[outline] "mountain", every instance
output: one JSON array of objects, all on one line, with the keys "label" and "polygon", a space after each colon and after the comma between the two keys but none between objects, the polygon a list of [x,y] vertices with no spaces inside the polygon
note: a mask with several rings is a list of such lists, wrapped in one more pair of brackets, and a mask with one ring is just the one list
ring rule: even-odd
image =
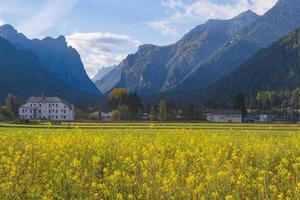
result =
[{"label": "mountain", "polygon": [[[259,19],[259,16],[251,11],[247,11],[232,19],[228,20],[210,20],[206,23],[197,27],[187,34],[178,42],[172,45],[162,47],[149,44],[140,46],[136,53],[130,55],[117,66],[121,70],[120,77],[114,77],[113,81],[110,85],[110,87],[118,86],[120,87],[124,87],[132,91],[137,91],[143,93],[157,93],[168,89],[179,83],[191,70],[205,59],[217,49],[223,46],[230,38],[234,36],[237,31]],[[108,85],[108,82],[103,82],[101,83]],[[100,83],[100,88],[103,87]],[[111,73],[115,73],[113,70]],[[114,81],[119,80],[119,82]]]},{"label": "mountain", "polygon": [[258,52],[238,69],[208,88],[208,92],[209,96],[223,101],[232,100],[236,93],[241,92],[250,95],[256,94],[261,91],[278,91],[291,90],[300,87],[300,29],[297,29],[265,49],[263,49]]},{"label": "mountain", "polygon": [[96,74],[93,78],[94,79],[92,79],[94,83],[100,80],[106,75],[113,70],[116,66],[110,66],[106,67],[102,67],[98,70]]},{"label": "mountain", "polygon": [[173,92],[177,93],[180,91],[188,92],[192,91],[196,92],[205,89],[214,83],[239,67],[242,63],[246,61],[255,53],[260,49],[264,48],[296,28],[300,26],[300,0],[279,0],[273,8],[255,22],[241,29],[224,45],[209,56],[189,73],[180,84],[173,88]]},{"label": "mountain", "polygon": [[82,62],[80,56],[76,50],[68,45],[64,36],[61,36],[55,39],[48,37],[42,40],[36,39],[31,40],[21,33],[19,33],[10,25],[5,25],[0,27],[0,37],[5,39],[19,48],[32,51],[39,59],[44,69],[54,76],[68,84],[71,88],[78,90],[88,93],[98,95],[100,92],[89,78],[85,70]]},{"label": "mountain", "polygon": [[16,47],[12,44],[6,40],[0,37],[0,102],[3,102],[5,96],[9,93],[17,96],[24,100],[31,96],[38,96],[42,94],[49,96],[60,96],[69,101],[73,103],[79,104],[84,103],[94,103],[102,97],[96,95],[90,94],[76,90],[69,86],[63,81],[57,78],[46,71],[40,62],[37,56],[30,51],[21,49]]},{"label": "mountain", "polygon": [[120,66],[115,66],[110,72],[105,75],[99,80],[95,82],[95,84],[102,93],[107,93],[111,91],[114,87],[117,87],[120,82],[122,69],[121,68]]}]

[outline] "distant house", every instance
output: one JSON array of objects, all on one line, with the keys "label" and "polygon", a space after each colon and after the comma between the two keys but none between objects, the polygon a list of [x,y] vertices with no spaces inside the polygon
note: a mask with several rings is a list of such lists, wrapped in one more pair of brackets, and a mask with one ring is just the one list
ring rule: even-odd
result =
[{"label": "distant house", "polygon": [[21,119],[28,120],[42,120],[63,121],[73,121],[75,113],[74,109],[74,105],[70,104],[67,102],[58,97],[45,97],[41,96],[43,97],[33,97],[29,98],[27,102],[22,106],[19,109],[19,116]]},{"label": "distant house", "polygon": [[240,110],[211,110],[206,112],[206,118],[208,122],[225,123],[241,123],[242,121],[242,114]]},{"label": "distant house", "polygon": [[111,121],[112,119],[112,112],[108,112],[108,113],[101,112],[101,119],[104,121]]},{"label": "distant house", "polygon": [[150,117],[148,113],[145,113],[138,115],[138,119],[141,120],[146,121],[150,120]]},{"label": "distant house", "polygon": [[276,120],[276,116],[274,115],[262,114],[260,115],[259,116],[259,122],[263,123],[267,123],[274,122]]}]

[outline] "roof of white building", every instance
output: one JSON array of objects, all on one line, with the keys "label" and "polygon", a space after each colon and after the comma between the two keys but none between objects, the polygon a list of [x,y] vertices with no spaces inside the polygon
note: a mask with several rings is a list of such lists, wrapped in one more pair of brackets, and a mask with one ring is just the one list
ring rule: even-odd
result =
[{"label": "roof of white building", "polygon": [[73,105],[62,99],[58,97],[47,97],[41,96],[43,97],[30,97],[27,101],[26,103],[62,103],[66,105],[67,106],[72,107]]}]

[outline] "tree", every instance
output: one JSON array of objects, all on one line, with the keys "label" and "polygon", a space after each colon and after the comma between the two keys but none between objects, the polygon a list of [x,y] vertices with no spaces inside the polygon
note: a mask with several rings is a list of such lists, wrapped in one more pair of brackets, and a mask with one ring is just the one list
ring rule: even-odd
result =
[{"label": "tree", "polygon": [[0,109],[0,114],[1,114],[6,118],[10,120],[14,119],[14,113],[12,113],[10,109],[6,106],[2,106]]},{"label": "tree", "polygon": [[160,101],[159,108],[160,106],[159,113],[159,117],[160,121],[166,121],[167,119],[167,105],[165,101]]},{"label": "tree", "polygon": [[115,89],[109,94],[109,98],[110,100],[115,99],[119,99],[124,95],[128,93],[126,89],[122,88],[117,88]]},{"label": "tree", "polygon": [[291,103],[291,104],[293,107],[298,109],[300,106],[300,88],[295,89],[292,93],[291,100],[290,99]]},{"label": "tree", "polygon": [[20,101],[17,97],[10,94],[8,94],[5,100],[5,105],[6,109],[9,109],[10,113],[13,115],[12,118],[17,118],[19,113],[18,110],[19,112],[19,107],[21,106],[21,102]]},{"label": "tree", "polygon": [[150,114],[150,120],[153,121],[157,121],[158,119],[157,113],[158,114],[156,110],[155,106],[152,106]]},{"label": "tree", "polygon": [[127,106],[122,106],[118,107],[117,111],[119,114],[121,120],[130,120],[130,108]]},{"label": "tree", "polygon": [[247,111],[245,103],[245,99],[243,93],[238,93],[235,98],[233,107],[235,108],[233,109],[237,109],[240,110],[242,114],[242,118],[245,118],[247,115]]},{"label": "tree", "polygon": [[115,121],[119,121],[120,119],[120,115],[118,111],[116,110],[112,112],[112,120]]},{"label": "tree", "polygon": [[75,119],[78,120],[83,120],[88,119],[89,115],[88,113],[84,111],[77,108],[75,111]]},{"label": "tree", "polygon": [[187,120],[194,120],[196,115],[196,111],[194,105],[191,104],[187,106],[184,110],[184,118]]},{"label": "tree", "polygon": [[117,107],[123,106],[127,106],[129,109],[131,118],[136,118],[137,114],[138,116],[139,111],[143,110],[143,106],[141,98],[139,97],[137,93],[128,93],[125,89],[121,88],[117,88],[111,92],[108,98],[108,106],[111,110],[115,110],[119,108]]},{"label": "tree", "polygon": [[124,96],[128,94],[127,90],[123,88],[117,88],[115,89],[109,94],[108,99],[108,104],[110,108],[110,109],[115,110],[122,104],[121,101],[124,97]]}]

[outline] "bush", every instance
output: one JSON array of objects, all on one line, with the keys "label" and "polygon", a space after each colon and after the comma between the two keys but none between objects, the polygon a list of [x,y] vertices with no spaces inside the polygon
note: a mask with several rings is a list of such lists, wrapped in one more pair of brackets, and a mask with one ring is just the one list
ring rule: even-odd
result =
[{"label": "bush", "polygon": [[117,110],[120,116],[120,119],[123,120],[130,120],[130,108],[127,106],[122,106],[118,107],[118,110]]},{"label": "bush", "polygon": [[8,107],[4,106],[3,106],[0,108],[0,112],[5,118],[10,119],[10,120],[14,118],[14,114],[12,112]]},{"label": "bush", "polygon": [[120,118],[120,113],[117,111],[113,111],[112,114],[112,120],[114,121],[118,121],[122,118]]}]

